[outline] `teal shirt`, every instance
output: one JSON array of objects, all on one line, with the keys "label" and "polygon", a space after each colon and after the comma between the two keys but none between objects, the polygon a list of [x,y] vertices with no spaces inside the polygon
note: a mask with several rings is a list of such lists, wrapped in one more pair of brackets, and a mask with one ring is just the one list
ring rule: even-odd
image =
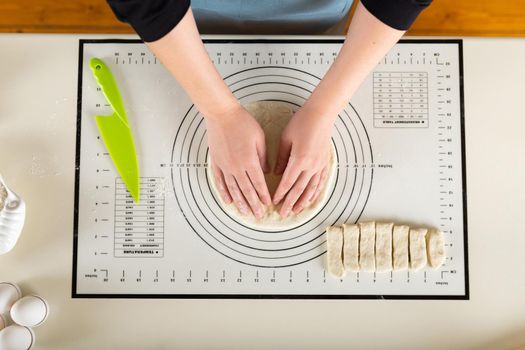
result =
[{"label": "teal shirt", "polygon": [[197,24],[201,33],[216,34],[233,34],[238,33],[247,34],[251,33],[260,34],[321,34],[338,23],[348,14],[353,1],[349,0],[192,0],[191,5]]},{"label": "teal shirt", "polygon": [[[346,17],[354,0],[192,0],[191,4],[200,32],[209,34],[321,34],[332,28],[331,32],[340,33],[345,24]],[[190,0],[106,0],[120,20],[130,23],[143,40],[149,42],[160,39],[175,27],[184,16],[190,6]],[[422,10],[430,4],[433,0],[361,0],[361,4],[374,16],[388,26],[400,30],[407,30]]]}]

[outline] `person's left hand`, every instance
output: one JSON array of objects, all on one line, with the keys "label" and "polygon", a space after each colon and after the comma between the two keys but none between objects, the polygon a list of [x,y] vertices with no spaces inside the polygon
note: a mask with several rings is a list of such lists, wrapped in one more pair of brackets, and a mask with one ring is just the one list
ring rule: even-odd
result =
[{"label": "person's left hand", "polygon": [[316,200],[326,180],[328,171],[327,167],[330,157],[331,132],[333,125],[333,120],[303,107],[294,115],[282,133],[278,157],[274,171],[278,175],[283,175],[273,197],[273,203],[276,205],[283,201],[280,211],[281,217],[287,217],[293,209],[294,213],[300,212],[308,205]]}]

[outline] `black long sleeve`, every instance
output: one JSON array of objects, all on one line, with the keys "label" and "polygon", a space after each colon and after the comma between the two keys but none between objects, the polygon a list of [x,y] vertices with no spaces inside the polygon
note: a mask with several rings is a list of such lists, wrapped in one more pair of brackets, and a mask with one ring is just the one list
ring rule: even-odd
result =
[{"label": "black long sleeve", "polygon": [[400,30],[406,30],[410,27],[422,10],[429,6],[432,0],[361,0],[361,2],[369,12],[382,22],[393,28]]},{"label": "black long sleeve", "polygon": [[[160,39],[172,30],[187,12],[190,5],[190,0],[106,0],[119,20],[129,23],[144,41],[149,42]],[[422,10],[428,6],[432,0],[360,0],[367,10],[382,22],[395,29],[404,30],[408,29]]]},{"label": "black long sleeve", "polygon": [[145,43],[158,40],[170,32],[186,14],[190,5],[190,0],[106,0],[119,20],[130,24]]}]

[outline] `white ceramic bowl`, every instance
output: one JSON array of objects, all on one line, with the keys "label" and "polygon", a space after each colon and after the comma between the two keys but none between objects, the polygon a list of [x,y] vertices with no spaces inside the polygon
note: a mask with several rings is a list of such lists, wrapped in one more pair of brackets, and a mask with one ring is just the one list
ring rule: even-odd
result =
[{"label": "white ceramic bowl", "polygon": [[[26,214],[26,208],[25,203],[21,198],[8,188],[1,176],[0,177],[0,192],[1,190],[0,196],[7,194],[4,203],[3,208],[0,206],[0,255],[7,253],[14,248],[22,232]],[[3,188],[6,191],[2,191]]]}]

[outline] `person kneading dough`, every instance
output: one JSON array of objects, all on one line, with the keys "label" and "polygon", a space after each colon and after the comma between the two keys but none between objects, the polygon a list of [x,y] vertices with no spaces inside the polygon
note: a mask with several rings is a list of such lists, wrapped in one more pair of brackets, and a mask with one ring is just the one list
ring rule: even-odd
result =
[{"label": "person kneading dough", "polygon": [[[273,214],[268,217],[264,207],[279,205],[279,215],[284,218],[305,211],[311,211],[311,198],[323,185],[331,155],[331,138],[334,124],[357,90],[377,64],[398,41],[420,13],[432,0],[362,0],[353,7],[353,0],[296,0],[274,1],[232,0],[211,1],[203,0],[125,0],[107,0],[118,19],[130,23],[148,47],[184,89],[204,118],[211,161],[210,165],[224,203],[233,203],[243,215],[272,222]],[[265,135],[249,109],[240,104],[235,88],[227,85],[212,61],[200,37],[202,29],[208,34],[278,34],[282,35],[309,34],[346,34],[345,40],[333,61],[327,60],[327,70],[320,81],[297,109],[287,124],[278,143],[278,157],[273,169],[267,168]],[[282,177],[272,196],[264,180],[264,174],[270,171]],[[261,64],[250,63],[238,69],[251,69]],[[351,8],[354,8],[350,26],[346,26]],[[302,69],[299,63],[291,64],[290,69]],[[305,51],[315,44],[305,44]]]},{"label": "person kneading dough", "polygon": [[[282,204],[275,205],[271,203],[266,209],[262,217],[258,218],[251,215],[244,215],[234,203],[226,203],[220,195],[216,180],[211,171],[208,171],[208,178],[215,195],[223,208],[234,220],[254,229],[276,231],[289,229],[299,225],[311,219],[323,206],[327,199],[336,171],[336,154],[333,144],[330,149],[330,157],[327,169],[327,179],[313,196],[309,203],[302,211],[297,213],[293,212],[288,217],[283,217],[279,214]],[[293,109],[289,104],[276,101],[257,101],[246,105],[245,109],[252,115],[259,124],[264,132],[267,151],[267,157],[270,167],[274,166],[277,161],[280,140],[283,130],[293,116]],[[282,175],[277,175],[272,172],[267,172],[264,177],[270,193],[274,194],[280,182]],[[208,163],[214,160],[209,158]]]}]

